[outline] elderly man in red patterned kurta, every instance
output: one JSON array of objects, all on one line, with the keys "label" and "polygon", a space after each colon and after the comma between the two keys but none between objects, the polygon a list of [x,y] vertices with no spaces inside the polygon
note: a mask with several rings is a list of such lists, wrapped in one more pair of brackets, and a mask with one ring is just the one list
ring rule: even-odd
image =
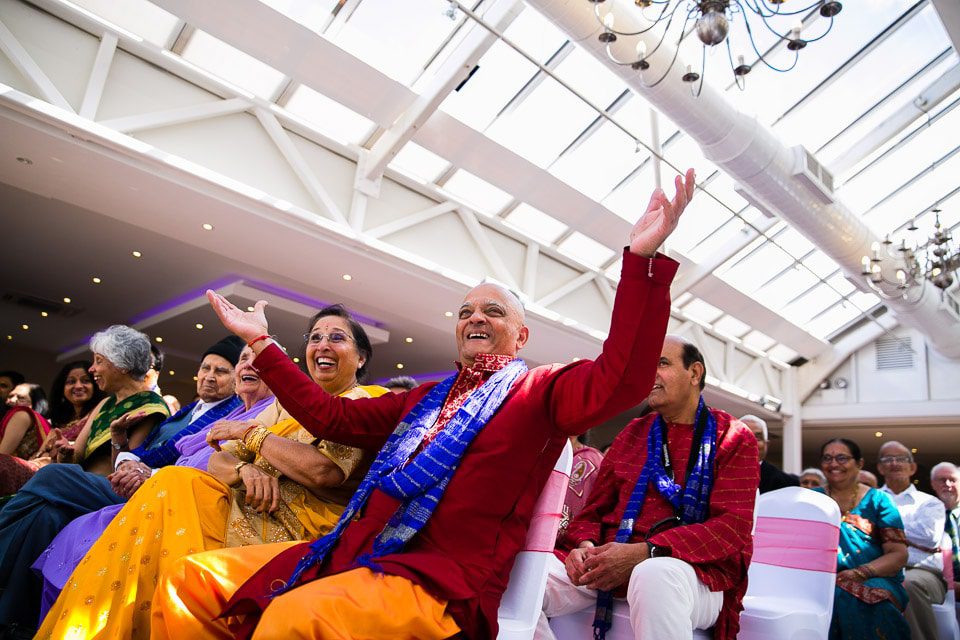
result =
[{"label": "elderly man in red patterned kurta", "polygon": [[569,526],[558,556],[551,569],[537,637],[553,637],[545,619],[595,606],[594,634],[601,639],[612,623],[611,609],[613,596],[626,597],[635,638],[646,640],[691,639],[693,630],[714,627],[715,640],[733,640],[737,634],[752,547],[751,529],[758,476],[758,444],[750,429],[723,411],[706,407],[701,397],[706,371],[703,358],[696,346],[676,336],[666,336],[649,402],[653,412],[628,424],[605,455],[598,479],[582,512]]},{"label": "elderly man in red patterned kurta", "polygon": [[580,433],[639,402],[651,387],[669,314],[669,286],[678,265],[655,251],[674,228],[695,187],[693,171],[676,178],[677,195],[671,202],[659,188],[632,232],[614,305],[609,336],[598,359],[529,369],[516,355],[529,336],[519,300],[501,287],[485,284],[470,290],[461,305],[456,330],[460,372],[439,383],[422,385],[409,392],[346,402],[319,391],[271,341],[261,301],[253,312],[244,312],[210,291],[208,295],[225,325],[249,343],[257,354],[254,365],[286,409],[311,433],[336,442],[381,450],[333,532],[311,544],[263,545],[196,554],[173,562],[154,593],[151,633],[154,640],[169,638],[389,638],[393,639],[496,638],[497,610],[515,557],[522,547],[535,504],[568,437]]}]

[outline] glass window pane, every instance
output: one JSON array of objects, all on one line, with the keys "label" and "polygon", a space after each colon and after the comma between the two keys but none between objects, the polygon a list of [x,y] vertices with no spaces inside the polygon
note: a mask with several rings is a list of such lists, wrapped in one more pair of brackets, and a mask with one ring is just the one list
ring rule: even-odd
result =
[{"label": "glass window pane", "polygon": [[344,144],[358,144],[366,140],[375,127],[372,121],[337,102],[304,85],[300,85],[291,95],[285,107],[287,111],[302,118],[327,136]]},{"label": "glass window pane", "polygon": [[412,142],[407,142],[395,157],[389,166],[411,176],[421,179],[425,182],[435,182],[438,177],[449,168],[451,163],[443,158]]},{"label": "glass window pane", "polygon": [[550,168],[550,172],[557,177],[593,199],[600,201],[642,161],[644,153],[637,153],[633,140],[609,122],[605,122],[585,140],[573,150],[562,157]]},{"label": "glass window pane", "polygon": [[745,293],[754,291],[788,267],[793,263],[793,259],[779,248],[769,243],[765,243],[759,249],[726,271],[719,274],[723,279]]},{"label": "glass window pane", "polygon": [[746,345],[761,352],[765,352],[776,344],[776,340],[757,330],[753,330],[742,338],[742,342]]},{"label": "glass window pane", "polygon": [[558,245],[558,250],[565,254],[570,256],[589,266],[598,267],[610,260],[615,254],[612,249],[579,232],[574,232]]},{"label": "glass window pane", "polygon": [[776,279],[751,295],[771,309],[779,310],[798,295],[816,284],[818,280],[814,275],[804,269],[789,269]]},{"label": "glass window pane", "polygon": [[803,326],[816,315],[840,300],[839,296],[825,285],[818,285],[783,308],[782,314],[799,326]]},{"label": "glass window pane", "polygon": [[590,54],[586,52],[580,47],[576,47],[557,67],[555,71],[556,76],[570,85],[601,108],[605,108],[610,105],[615,98],[625,90],[625,84],[622,80]]},{"label": "glass window pane", "polygon": [[563,233],[568,229],[567,225],[526,203],[522,202],[504,218],[506,222],[542,243],[550,245]]},{"label": "glass window pane", "polygon": [[778,344],[767,351],[767,355],[772,359],[776,360],[785,364],[788,364],[799,356],[797,352],[782,344]]},{"label": "glass window pane", "polygon": [[442,187],[442,190],[449,193],[474,208],[479,212],[490,215],[494,215],[501,210],[513,199],[510,195],[491,184],[460,168]]},{"label": "glass window pane", "polygon": [[729,315],[725,315],[713,323],[714,330],[729,336],[739,339],[750,331],[751,326]]},{"label": "glass window pane", "polygon": [[724,314],[723,311],[698,298],[694,298],[681,308],[683,314],[690,318],[709,325]]},{"label": "glass window pane", "polygon": [[160,47],[167,47],[181,24],[179,18],[145,0],[127,0],[120,2],[113,0],[71,0],[74,4],[107,21]]},{"label": "glass window pane", "polygon": [[234,85],[262,98],[269,100],[278,91],[285,80],[285,76],[277,70],[249,55],[200,30],[196,30],[189,39],[182,53],[184,59]]}]

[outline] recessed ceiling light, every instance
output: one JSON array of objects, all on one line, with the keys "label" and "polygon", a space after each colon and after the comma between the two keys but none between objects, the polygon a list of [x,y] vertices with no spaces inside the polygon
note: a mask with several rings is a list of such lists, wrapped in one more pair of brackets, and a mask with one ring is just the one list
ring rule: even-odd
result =
[{"label": "recessed ceiling light", "polygon": [[132,256],[136,258],[140,258],[142,257],[142,253],[139,251],[134,250],[133,252],[132,250]]},{"label": "recessed ceiling light", "polygon": [[7,336],[7,340],[13,340],[13,336],[8,334]]},{"label": "recessed ceiling light", "polygon": [[205,327],[204,326],[202,323],[196,323],[195,325],[196,329],[201,330]]},{"label": "recessed ceiling light", "polygon": [[918,448],[912,448],[911,451],[914,454],[918,453]]},{"label": "recessed ceiling light", "polygon": [[22,324],[21,327],[22,330],[29,330],[29,325],[27,324]]},{"label": "recessed ceiling light", "polygon": [[352,280],[352,276],[349,274],[343,274],[342,277],[343,280],[348,281]]},{"label": "recessed ceiling light", "polygon": [[404,368],[404,364],[402,363],[397,363],[396,366],[397,369],[402,369]]},{"label": "recessed ceiling light", "polygon": [[444,316],[449,318],[454,316],[453,312],[449,311],[445,311],[447,312],[444,312]]},{"label": "recessed ceiling light", "polygon": [[210,231],[214,229],[213,225],[208,223],[204,223],[203,225],[202,223],[202,228],[207,231]]},{"label": "recessed ceiling light", "polygon": [[70,297],[64,297],[63,300],[64,303],[69,304],[72,302],[72,301]]},{"label": "recessed ceiling light", "polygon": [[99,284],[102,282],[101,278],[97,277],[93,277],[91,281],[95,284]]},{"label": "recessed ceiling light", "polygon": [[163,342],[163,338],[161,336],[157,336],[156,335],[155,340],[157,343],[161,343]]},{"label": "recessed ceiling light", "polygon": [[175,371],[173,370],[169,370],[168,372],[170,376],[171,376],[175,375]]},{"label": "recessed ceiling light", "polygon": [[294,363],[299,363],[300,361],[299,357],[294,357],[293,360]]},{"label": "recessed ceiling light", "polygon": [[406,337],[405,340],[406,343],[413,343],[413,341],[414,341],[412,337]]},{"label": "recessed ceiling light", "polygon": [[883,432],[879,431],[878,431],[876,432],[875,433],[875,437],[879,438],[883,436]]},{"label": "recessed ceiling light", "polygon": [[41,311],[41,317],[47,317],[49,316],[48,312],[44,311]]},{"label": "recessed ceiling light", "polygon": [[34,161],[26,157],[24,157],[20,156],[22,157],[17,157],[16,160],[20,163],[26,165],[32,165]]},{"label": "recessed ceiling light", "polygon": [[198,378],[195,374],[193,377],[194,382],[195,381],[199,380],[198,379]]},{"label": "recessed ceiling light", "polygon": [[255,311],[255,307],[253,306],[247,306],[247,310],[248,312],[252,312]]}]

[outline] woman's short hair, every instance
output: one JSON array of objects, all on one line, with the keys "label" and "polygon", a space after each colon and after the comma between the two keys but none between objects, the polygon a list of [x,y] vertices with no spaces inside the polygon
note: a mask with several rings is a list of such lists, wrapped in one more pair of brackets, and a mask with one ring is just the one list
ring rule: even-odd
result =
[{"label": "woman's short hair", "polygon": [[373,350],[368,336],[361,324],[353,318],[344,305],[340,304],[334,304],[323,308],[311,318],[307,326],[307,332],[311,331],[319,319],[330,316],[336,316],[342,318],[347,322],[359,354],[364,362],[357,370],[356,377],[359,382],[364,382],[373,354]]},{"label": "woman's short hair", "polygon": [[30,405],[33,411],[42,416],[47,417],[49,410],[49,404],[47,400],[46,393],[40,385],[34,383],[24,382],[17,386],[23,386],[27,387],[30,400]]},{"label": "woman's short hair", "polygon": [[850,439],[837,437],[839,438],[833,438],[823,443],[820,449],[820,454],[822,456],[827,446],[832,443],[840,443],[847,447],[854,459],[854,460],[858,461],[862,460],[862,455],[861,450],[858,444]]},{"label": "woman's short hair", "polygon": [[816,477],[819,481],[822,487],[827,485],[827,480],[825,474],[819,469],[812,467],[805,469],[801,472],[799,477],[801,478],[806,475],[812,475]]},{"label": "woman's short hair", "polygon": [[142,381],[151,365],[151,354],[149,337],[142,333],[125,325],[113,325],[95,334],[88,343],[91,351],[104,357],[135,380]]},{"label": "woman's short hair", "polygon": [[[67,378],[73,369],[82,369],[86,374],[92,363],[88,360],[78,360],[64,364],[52,383],[50,397],[50,413],[48,417],[53,425],[58,426],[67,424],[75,418],[75,411],[72,403],[65,397],[64,390]],[[81,415],[87,415],[105,395],[96,384],[93,384],[93,393],[82,409]]]}]

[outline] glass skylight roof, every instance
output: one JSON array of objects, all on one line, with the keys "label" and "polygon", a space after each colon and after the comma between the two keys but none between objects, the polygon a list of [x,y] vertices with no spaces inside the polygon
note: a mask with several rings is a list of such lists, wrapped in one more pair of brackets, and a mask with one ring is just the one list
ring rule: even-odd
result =
[{"label": "glass skylight roof", "polygon": [[[797,69],[781,75],[755,64],[743,92],[732,85],[725,47],[717,47],[708,60],[707,82],[726,89],[727,97],[773,128],[786,144],[803,144],[823,165],[843,164],[836,172],[837,198],[880,234],[910,237],[901,229],[916,217],[924,238],[932,225],[931,207],[941,205],[943,221],[952,228],[960,224],[960,141],[960,91],[928,109],[887,140],[878,138],[857,157],[851,155],[862,140],[877,136],[877,129],[960,62],[932,4],[880,0],[845,6],[829,36],[803,49]],[[552,175],[597,203],[597,215],[612,213],[632,223],[644,211],[654,184],[654,159],[626,134],[503,42],[497,41],[481,57],[476,71],[465,85],[445,98],[439,109],[541,168],[527,177],[532,183]],[[699,181],[724,204],[698,193],[667,245],[688,261],[722,265],[712,271],[717,277],[818,338],[829,338],[881,302],[874,294],[857,291],[835,263],[794,228],[780,221],[751,243],[749,227],[730,210],[767,229],[770,221],[735,192],[733,180],[707,160],[692,139],[678,129],[667,113],[658,113],[658,135],[666,159],[679,167],[695,166]],[[335,1],[260,0],[398,82],[418,92],[473,24],[444,0],[398,3],[385,0]],[[445,192],[485,215],[504,214],[505,223],[617,279],[620,246],[605,246],[558,213],[517,201],[489,175],[470,173],[430,149],[408,141],[389,166],[426,183],[438,182]],[[601,108],[609,108],[614,119],[642,141],[652,143],[650,105],[609,70],[536,11],[526,6],[505,30],[506,36]],[[275,101],[289,80],[279,71],[198,29],[187,38],[182,58],[248,92]],[[282,107],[342,144],[370,145],[376,127],[371,121],[309,87],[293,85]],[[76,4],[161,47],[170,47],[184,25],[178,18],[143,0],[72,0]],[[673,301],[690,317],[786,363],[797,356],[799,347],[752,329],[748,317],[735,317],[687,292]],[[774,47],[771,61],[781,64],[793,57],[768,31],[754,29],[761,51]],[[683,42],[684,57],[699,70],[701,48],[693,35]],[[746,46],[739,18],[731,24],[731,41]],[[672,194],[672,169],[661,165],[665,191]],[[821,33],[823,21],[807,19],[809,33]],[[755,53],[733,50],[754,62]],[[473,4],[482,14],[489,2]]]}]

